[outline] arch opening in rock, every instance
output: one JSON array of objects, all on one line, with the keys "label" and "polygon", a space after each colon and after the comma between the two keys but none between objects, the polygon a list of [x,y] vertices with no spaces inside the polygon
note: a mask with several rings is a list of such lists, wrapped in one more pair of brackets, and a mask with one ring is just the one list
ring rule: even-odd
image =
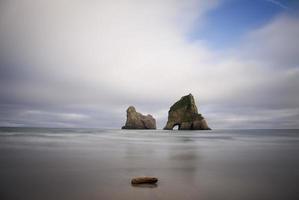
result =
[{"label": "arch opening in rock", "polygon": [[180,124],[175,124],[172,128],[172,130],[179,130],[180,128]]}]

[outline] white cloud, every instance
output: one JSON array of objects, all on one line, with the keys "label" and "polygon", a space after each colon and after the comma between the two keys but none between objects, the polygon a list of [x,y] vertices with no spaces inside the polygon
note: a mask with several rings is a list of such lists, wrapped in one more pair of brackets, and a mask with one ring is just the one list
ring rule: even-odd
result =
[{"label": "white cloud", "polygon": [[[26,73],[33,73],[39,75],[40,88],[34,85],[35,90],[29,90],[32,86],[30,81],[21,84],[17,87],[26,93],[29,97],[50,99],[59,101],[67,89],[69,98],[74,98],[80,101],[97,101],[107,95],[130,96],[137,95],[143,97],[151,95],[159,98],[161,94],[172,95],[174,88],[181,88],[182,93],[188,86],[188,82],[183,85],[188,75],[192,74],[191,70],[205,54],[195,53],[201,49],[187,43],[182,35],[188,28],[182,24],[190,24],[198,14],[209,8],[210,3],[192,1],[185,3],[178,1],[127,1],[111,1],[91,2],[79,1],[75,2],[59,1],[50,1],[44,2],[36,1],[22,2],[8,2],[2,18],[2,31],[4,46],[8,48],[12,60],[16,60],[18,65],[22,64],[26,68]],[[77,87],[86,95],[77,95]],[[102,94],[95,96],[97,92]],[[176,18],[180,18],[179,23]]]},{"label": "white cloud", "polygon": [[298,18],[292,17],[285,15],[280,15],[274,18],[272,22],[261,28],[253,31],[249,33],[244,43],[240,48],[242,49],[242,56],[248,59],[248,58],[266,62],[264,64],[269,64],[273,67],[283,68],[290,67],[299,67],[299,41],[297,38],[299,34],[299,27]]},{"label": "white cloud", "polygon": [[[1,68],[2,72],[0,90],[3,104],[12,101],[25,107],[21,110],[39,110],[44,113],[55,113],[71,123],[81,115],[90,117],[82,119],[82,126],[120,127],[127,106],[133,104],[141,112],[155,114],[162,123],[167,116],[167,108],[180,97],[191,92],[196,98],[205,116],[213,123],[218,120],[210,118],[218,111],[204,108],[215,105],[226,108],[243,105],[268,108],[264,104],[275,98],[274,108],[284,109],[299,106],[293,99],[299,96],[293,92],[298,91],[298,74],[294,67],[298,67],[298,20],[283,15],[264,27],[254,31],[244,38],[244,43],[227,53],[212,52],[199,41],[191,42],[186,39],[186,35],[195,20],[199,21],[210,8],[217,5],[217,1],[67,1],[12,1],[1,2],[0,11],[0,57],[3,61]],[[227,113],[236,116],[241,116],[234,113]],[[284,103],[279,106],[279,100]],[[280,95],[283,90],[284,96]]]},{"label": "white cloud", "polygon": [[265,0],[275,5],[280,7],[281,8],[286,9],[290,9],[288,7],[279,1],[275,0]]}]

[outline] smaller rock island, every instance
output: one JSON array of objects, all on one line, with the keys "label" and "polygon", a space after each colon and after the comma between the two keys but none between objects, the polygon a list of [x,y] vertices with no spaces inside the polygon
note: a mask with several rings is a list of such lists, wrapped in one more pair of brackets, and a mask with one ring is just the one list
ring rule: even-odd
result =
[{"label": "smaller rock island", "polygon": [[134,106],[130,106],[127,110],[127,119],[125,124],[126,125],[121,128],[124,129],[156,129],[156,121],[153,117],[153,116],[149,114],[147,115],[142,115],[142,114],[137,112]]},{"label": "smaller rock island", "polygon": [[198,112],[193,95],[189,93],[189,95],[184,96],[178,101],[171,106],[169,111],[168,114],[168,120],[166,125],[163,130],[172,130],[174,126],[178,125],[178,129],[181,130],[211,130],[207,124],[207,123],[202,115]]}]

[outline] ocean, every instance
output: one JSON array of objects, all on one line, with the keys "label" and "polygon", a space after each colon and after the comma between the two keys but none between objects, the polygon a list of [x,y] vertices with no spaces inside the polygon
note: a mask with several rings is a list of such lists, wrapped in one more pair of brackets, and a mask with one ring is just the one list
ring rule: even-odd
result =
[{"label": "ocean", "polygon": [[[193,131],[135,130],[74,129],[45,128],[0,128],[0,200],[92,200],[129,199],[214,200],[299,200],[299,130],[227,130]],[[131,186],[130,180],[136,176],[156,176],[159,180],[156,185]]]}]

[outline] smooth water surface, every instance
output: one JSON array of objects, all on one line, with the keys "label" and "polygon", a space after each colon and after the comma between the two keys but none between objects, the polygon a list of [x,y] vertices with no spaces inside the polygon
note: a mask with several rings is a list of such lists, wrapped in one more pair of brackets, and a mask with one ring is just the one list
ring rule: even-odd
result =
[{"label": "smooth water surface", "polygon": [[[228,130],[206,131],[119,130],[77,129],[12,128],[0,128],[0,200],[78,200],[123,199],[160,199],[241,200],[264,200],[299,199],[299,130]],[[134,187],[129,183],[132,177],[142,175],[155,176],[159,178],[158,184],[153,186]]]}]

